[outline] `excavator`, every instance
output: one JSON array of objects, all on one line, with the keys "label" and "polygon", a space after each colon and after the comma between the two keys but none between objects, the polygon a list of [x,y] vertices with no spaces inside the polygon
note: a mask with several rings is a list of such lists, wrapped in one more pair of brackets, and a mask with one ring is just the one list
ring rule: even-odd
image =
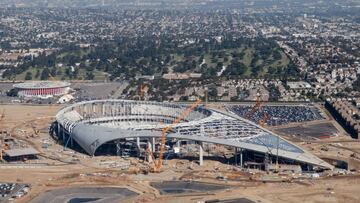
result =
[{"label": "excavator", "polygon": [[159,156],[157,160],[155,160],[152,150],[148,146],[147,152],[150,156],[153,161],[153,166],[150,172],[157,173],[161,172],[163,164],[163,160],[165,148],[166,137],[168,132],[172,130],[175,126],[175,125],[179,123],[201,103],[203,102],[198,98],[196,101],[183,112],[168,126],[163,128],[162,131],[160,145],[160,149]]}]

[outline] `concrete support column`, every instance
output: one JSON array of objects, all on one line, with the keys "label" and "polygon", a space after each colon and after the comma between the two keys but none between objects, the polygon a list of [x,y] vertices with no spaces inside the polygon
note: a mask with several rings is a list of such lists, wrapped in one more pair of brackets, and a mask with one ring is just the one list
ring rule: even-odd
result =
[{"label": "concrete support column", "polygon": [[57,136],[59,140],[61,127],[60,123],[57,123]]},{"label": "concrete support column", "polygon": [[105,103],[102,103],[102,114],[104,117],[105,113]]},{"label": "concrete support column", "polygon": [[235,147],[234,157],[235,161],[235,166],[239,165],[238,164],[238,156],[237,158],[238,153],[238,149],[239,148]]},{"label": "concrete support column", "polygon": [[243,150],[241,147],[240,152],[240,166],[243,167]]},{"label": "concrete support column", "polygon": [[62,131],[62,140],[65,145],[65,134],[63,129]]},{"label": "concrete support column", "polygon": [[121,149],[120,142],[118,141],[116,141],[116,152],[117,156],[121,156]]},{"label": "concrete support column", "polygon": [[140,149],[140,137],[137,137],[136,140],[137,147]]},{"label": "concrete support column", "polygon": [[202,166],[203,166],[203,144],[204,143],[200,142],[199,147],[199,165]]},{"label": "concrete support column", "polygon": [[151,145],[152,143],[152,151],[155,152],[156,151],[155,144],[155,137],[152,137],[151,143],[152,141]]},{"label": "concrete support column", "polygon": [[[150,163],[154,162],[153,157],[149,154],[151,153],[147,153],[147,157],[146,158],[149,163]],[[150,141],[149,140],[146,147],[148,148],[146,149],[152,151],[152,145]]]}]

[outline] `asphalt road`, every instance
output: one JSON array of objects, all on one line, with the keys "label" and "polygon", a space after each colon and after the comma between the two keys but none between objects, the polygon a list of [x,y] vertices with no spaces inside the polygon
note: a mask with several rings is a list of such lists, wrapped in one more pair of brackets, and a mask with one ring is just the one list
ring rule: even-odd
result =
[{"label": "asphalt road", "polygon": [[75,188],[66,188],[58,189],[46,192],[35,198],[29,203],[77,203],[86,202],[90,201],[98,203],[109,203],[116,202],[137,196],[138,194],[126,188],[108,187],[79,187]]}]

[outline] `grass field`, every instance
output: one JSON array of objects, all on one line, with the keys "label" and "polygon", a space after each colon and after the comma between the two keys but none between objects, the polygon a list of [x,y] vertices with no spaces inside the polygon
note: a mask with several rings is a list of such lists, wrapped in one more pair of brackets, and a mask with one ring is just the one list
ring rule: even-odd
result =
[{"label": "grass field", "polygon": [[[208,68],[215,68],[218,62],[222,62],[225,67],[231,64],[231,62],[233,59],[233,53],[235,53],[244,56],[238,61],[244,64],[247,68],[246,72],[245,72],[244,76],[247,77],[251,76],[252,70],[251,63],[255,56],[254,55],[256,51],[254,47],[247,47],[243,46],[235,49],[229,49],[219,50],[215,52],[207,53],[203,55],[206,64]],[[267,59],[258,59],[256,62],[256,66],[260,66],[262,68],[258,76],[265,76],[270,66],[275,68],[282,67],[286,67],[290,62],[289,58],[280,49],[279,51],[281,55],[281,60],[274,60],[271,54]],[[173,54],[173,59],[169,64],[176,64],[184,61],[187,59],[183,55]],[[201,62],[199,62],[200,56],[196,56],[189,59],[194,60],[200,65]],[[219,57],[219,53],[224,53],[223,57]],[[229,60],[224,61],[225,56]],[[172,66],[169,66],[171,71],[172,73]],[[215,53],[215,59],[213,57]],[[196,69],[199,70],[199,68]]]},{"label": "grass field", "polygon": [[[20,74],[15,77],[16,80],[25,80],[25,77],[28,71],[32,73],[32,80],[40,80],[40,77],[36,78],[36,74],[37,70],[40,70],[40,74],[42,69],[32,68]],[[94,70],[93,73],[95,77],[94,76],[94,80],[99,81],[104,81],[106,77],[106,73],[96,70]],[[64,79],[66,80],[70,80],[70,78],[66,76],[65,77],[65,72],[66,68],[58,68],[59,71],[60,69],[62,73],[61,75],[57,75],[53,77],[54,80],[60,80]],[[83,68],[79,70],[78,79],[84,79],[86,76],[86,72]],[[48,78],[51,79],[53,79],[52,78]]]},{"label": "grass field", "polygon": [[[208,70],[210,70],[212,75],[216,70],[216,72],[220,71],[221,67],[218,67],[218,63],[222,63],[225,67],[229,66],[234,59],[246,66],[246,70],[245,73],[241,73],[241,77],[253,77],[252,73],[256,74],[254,77],[262,77],[267,75],[270,66],[276,69],[279,67],[284,68],[290,63],[290,59],[286,55],[286,54],[277,47],[271,48],[270,52],[267,50],[256,50],[255,46],[244,46],[244,45],[237,48],[213,50],[208,53],[197,53],[197,55],[186,57],[182,54],[171,54],[171,59],[169,63],[164,65],[168,66],[169,72],[173,72],[174,68],[181,71],[194,72],[209,73]],[[66,52],[58,54],[56,57],[60,62],[62,58],[66,61],[70,58],[76,61],[80,60],[80,58],[90,52],[87,50],[80,50],[73,52]],[[42,68],[30,68],[30,69],[16,76],[15,80],[24,80],[27,72],[32,72],[32,80],[40,80],[40,77],[35,77],[38,69],[42,73]],[[93,73],[95,77],[94,80],[100,81],[104,81],[107,74],[95,69]],[[54,79],[59,80],[63,79],[67,80],[71,79],[65,75],[66,66],[61,68],[57,68],[61,70],[61,74],[54,76]],[[86,69],[80,69],[77,80],[86,79]],[[196,67],[193,71],[192,67],[183,62],[188,61],[196,60]],[[209,69],[205,70],[200,67],[201,62],[200,59],[202,56]],[[282,58],[278,60],[273,59],[274,52],[277,48]],[[255,56],[257,60],[254,66],[259,69],[256,72],[252,71],[252,62]],[[143,59],[149,62],[149,58],[139,57],[141,58],[136,59],[136,63],[138,63]],[[76,56],[76,59],[71,58],[70,56]],[[90,65],[85,62],[85,67]],[[161,56],[164,60],[165,54]],[[230,71],[236,72],[234,68]],[[186,67],[182,67],[184,63]],[[227,60],[223,59],[227,58]]]}]

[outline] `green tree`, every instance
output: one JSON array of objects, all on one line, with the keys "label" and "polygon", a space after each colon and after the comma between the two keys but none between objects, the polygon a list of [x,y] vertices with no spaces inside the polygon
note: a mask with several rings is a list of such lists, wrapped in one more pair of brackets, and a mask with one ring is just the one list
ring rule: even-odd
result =
[{"label": "green tree", "polygon": [[32,80],[32,73],[31,72],[27,72],[25,78],[25,80]]},{"label": "green tree", "polygon": [[38,68],[35,75],[35,78],[39,78],[40,76],[40,70]]},{"label": "green tree", "polygon": [[51,71],[47,68],[44,68],[42,72],[41,73],[40,79],[43,80],[48,80],[50,72]]},{"label": "green tree", "polygon": [[86,76],[85,79],[88,80],[93,80],[95,76],[94,76],[93,72],[86,72]]}]

